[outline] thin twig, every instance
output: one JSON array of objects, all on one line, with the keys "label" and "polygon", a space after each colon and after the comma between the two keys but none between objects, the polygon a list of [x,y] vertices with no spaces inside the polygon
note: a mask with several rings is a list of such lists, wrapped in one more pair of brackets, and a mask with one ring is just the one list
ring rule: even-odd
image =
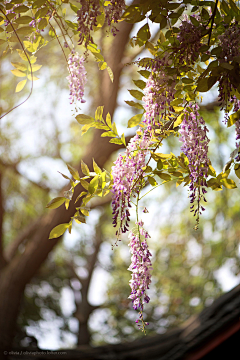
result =
[{"label": "thin twig", "polygon": [[30,67],[31,73],[31,89],[29,94],[27,98],[22,102],[18,105],[17,105],[8,111],[3,115],[0,118],[1,119],[11,112],[12,111],[25,103],[30,97],[32,93],[33,87],[33,75],[32,66],[28,55],[19,37],[12,24],[7,15],[3,12],[1,8],[0,9],[1,13],[4,15],[9,22],[19,42],[28,61]]},{"label": "thin twig", "polygon": [[216,14],[218,2],[218,0],[216,0],[215,6],[214,9],[212,16],[212,21],[211,26],[209,32],[208,46],[210,46],[211,35],[212,33],[213,28],[214,20]]}]

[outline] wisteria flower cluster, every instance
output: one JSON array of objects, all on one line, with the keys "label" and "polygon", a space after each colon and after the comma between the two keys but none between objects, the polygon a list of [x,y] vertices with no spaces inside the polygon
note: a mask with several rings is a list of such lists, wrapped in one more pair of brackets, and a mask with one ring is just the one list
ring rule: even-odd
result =
[{"label": "wisteria flower cluster", "polygon": [[[108,26],[111,26],[112,23],[117,23],[121,16],[126,6],[124,0],[120,0],[116,1],[117,0],[112,0],[108,2],[110,3],[107,7],[105,11],[105,15]],[[117,30],[115,26],[113,26],[112,25],[111,30],[114,36],[116,35]]]},{"label": "wisteria flower cluster", "polygon": [[237,120],[235,123],[236,140],[236,147],[239,148],[240,146],[240,141],[238,143],[238,140],[240,140],[240,124],[240,120]]},{"label": "wisteria flower cluster", "polygon": [[129,209],[131,206],[130,201],[131,195],[138,191],[138,185],[144,175],[144,171],[142,169],[145,165],[145,159],[148,152],[148,148],[150,141],[149,137],[144,133],[138,132],[130,141],[127,147],[124,155],[120,154],[112,167],[113,185],[112,191],[113,195],[112,199],[113,221],[113,226],[117,227],[119,221],[119,229],[116,234],[119,235],[128,231],[130,217]]},{"label": "wisteria flower cluster", "polygon": [[[199,220],[199,214],[206,209],[199,203],[203,199],[206,203],[205,195],[207,191],[206,191],[205,187],[207,186],[206,181],[210,161],[208,158],[208,144],[210,140],[207,135],[208,130],[202,117],[199,116],[198,110],[199,108],[197,104],[191,104],[191,112],[186,112],[184,118],[183,122],[181,124],[181,128],[179,131],[181,134],[180,141],[183,142],[181,149],[187,157],[189,161],[190,179],[191,180],[189,188],[191,192],[190,197],[191,208],[194,212],[194,216],[197,215],[197,225]],[[197,206],[194,211],[194,205],[195,201],[197,201]]]},{"label": "wisteria flower cluster", "polygon": [[152,72],[147,81],[146,86],[144,89],[144,95],[143,99],[145,112],[145,116],[144,123],[146,124],[149,131],[153,129],[156,126],[160,126],[159,120],[160,122],[167,109],[173,110],[170,105],[171,102],[174,98],[175,89],[176,81],[176,76],[171,76],[167,75],[165,71],[165,67],[171,65],[171,61],[168,54],[165,54],[163,58],[156,58],[152,66]]},{"label": "wisteria flower cluster", "polygon": [[81,101],[82,104],[86,101],[83,98],[85,85],[87,81],[86,72],[84,65],[84,57],[79,55],[78,53],[73,50],[69,55],[68,59],[68,63],[69,75],[67,78],[69,83],[70,93],[70,101],[71,105],[74,101]]},{"label": "wisteria flower cluster", "polygon": [[[177,51],[180,62],[190,64],[194,63],[198,58],[199,56],[199,50],[202,44],[201,43],[202,34],[201,33],[201,26],[197,27],[193,25],[191,21],[186,17],[186,19],[181,23],[180,28],[179,26],[180,31],[177,36],[177,38],[180,44],[177,48],[178,51]],[[173,56],[175,55],[174,53]]]},{"label": "wisteria flower cluster", "polygon": [[[14,4],[12,8],[8,10],[6,10],[6,15],[14,14],[15,15],[12,19],[11,17],[11,20],[16,20],[19,16],[20,18],[20,14],[16,13],[15,10],[15,9],[21,5],[22,4]],[[5,26],[9,25],[10,23],[6,18],[5,22]]]},{"label": "wisteria flower cluster", "polygon": [[[240,29],[237,23],[232,25],[232,26],[228,27],[224,33],[218,37],[222,49],[221,53],[219,57],[219,63],[231,63],[235,57],[239,56],[240,52]],[[237,86],[234,86],[234,81],[231,80],[227,71],[224,71],[219,80],[219,100],[221,104],[221,110],[224,109],[226,114],[225,119],[226,123],[228,119],[228,113],[231,107],[232,102],[234,105],[234,111],[237,111],[236,106],[239,107],[239,103],[236,101],[235,92]]]},{"label": "wisteria flower cluster", "polygon": [[[82,44],[84,41],[86,48],[89,42],[93,42],[92,35],[91,37],[91,32],[97,24],[97,16],[101,15],[100,6],[100,0],[81,0],[80,3],[81,8],[78,10],[77,15],[79,38],[79,44]],[[125,0],[114,1],[116,0],[111,0],[105,10],[105,17],[108,25],[111,26],[111,23],[117,23],[121,17],[122,13],[125,8]],[[116,30],[117,32],[116,26],[112,28],[113,35],[116,35]]]},{"label": "wisteria flower cluster", "polygon": [[[140,221],[135,224],[139,227],[136,235],[131,231],[129,234],[129,238],[130,242],[129,244],[131,256],[131,264],[128,269],[132,272],[132,279],[130,280],[131,294],[129,297],[132,301],[133,307],[135,310],[139,310],[139,320],[135,320],[137,324],[140,319],[144,330],[144,325],[148,324],[143,322],[143,309],[144,303],[149,303],[150,299],[146,292],[151,282],[151,276],[152,264],[150,258],[152,255],[148,248],[147,239],[150,237],[147,231],[143,229],[143,223],[144,222]],[[141,241],[141,237],[143,238]]]},{"label": "wisteria flower cluster", "polygon": [[93,41],[91,36],[90,33],[93,29],[93,27],[97,25],[97,16],[101,15],[100,9],[100,5],[99,0],[81,0],[80,3],[81,8],[80,8],[77,13],[78,19],[77,17],[78,25],[79,39],[78,43],[81,44],[84,42],[86,47],[89,43]]}]

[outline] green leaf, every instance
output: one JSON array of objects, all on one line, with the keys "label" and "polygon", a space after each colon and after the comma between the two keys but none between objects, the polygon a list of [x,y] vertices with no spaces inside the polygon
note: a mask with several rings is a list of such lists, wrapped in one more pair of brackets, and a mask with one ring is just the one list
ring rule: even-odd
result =
[{"label": "green leaf", "polygon": [[174,123],[174,126],[173,127],[175,128],[179,126],[182,122],[184,118],[184,114],[180,114],[182,115],[179,115]]},{"label": "green leaf", "polygon": [[75,201],[76,204],[78,200],[83,196],[87,194],[88,193],[84,191],[80,193],[80,196],[79,194]]},{"label": "green leaf", "polygon": [[99,120],[100,121],[102,120],[103,108],[105,107],[101,106],[100,106],[96,109],[95,114],[95,120]]},{"label": "green leaf", "polygon": [[94,119],[91,117],[87,115],[81,114],[80,114],[76,116],[76,120],[77,120],[79,124],[84,125],[86,124],[90,124],[94,123]]},{"label": "green leaf", "polygon": [[90,181],[88,189],[88,191],[91,195],[92,194],[97,190],[98,184],[98,175],[97,175]]},{"label": "green leaf", "polygon": [[50,231],[49,239],[57,238],[64,234],[65,231],[69,228],[69,224],[67,223],[63,223],[65,224],[61,224],[52,229],[51,233]]},{"label": "green leaf", "polygon": [[82,130],[81,135],[81,136],[85,134],[91,127],[95,127],[95,123],[90,123],[92,124],[87,124],[83,126],[81,130]]},{"label": "green leaf", "polygon": [[33,19],[29,16],[20,16],[19,18],[15,19],[15,22],[18,24],[29,24],[32,20]]},{"label": "green leaf", "polygon": [[128,128],[131,128],[137,126],[141,121],[143,114],[136,114],[138,115],[134,115],[130,120],[129,118],[128,124]]},{"label": "green leaf", "polygon": [[137,72],[141,74],[139,75],[141,75],[147,79],[148,79],[149,75],[150,77],[151,72],[146,70],[140,70]]},{"label": "green leaf", "polygon": [[98,166],[94,160],[93,158],[93,168],[96,174],[101,174],[102,172],[101,168]]},{"label": "green leaf", "polygon": [[123,133],[121,137],[122,144],[123,143],[126,147],[126,143],[124,133]]},{"label": "green leaf", "polygon": [[27,6],[23,5],[20,6],[15,8],[14,11],[16,13],[23,13],[28,11],[29,10],[30,10]]},{"label": "green leaf", "polygon": [[6,43],[6,40],[2,39],[0,39],[0,47],[1,45]]},{"label": "green leaf", "polygon": [[48,24],[48,22],[46,18],[42,18],[38,24],[38,28],[39,30],[43,30]]},{"label": "green leaf", "polygon": [[228,70],[230,70],[234,69],[234,66],[226,62],[222,63],[220,63],[220,65],[223,69],[224,68]]},{"label": "green leaf", "polygon": [[163,168],[163,162],[160,160],[158,160],[157,164],[157,168],[158,170],[162,170]]},{"label": "green leaf", "polygon": [[220,182],[223,186],[229,189],[232,189],[237,188],[236,184],[233,180],[224,178],[225,179],[221,179]]},{"label": "green leaf", "polygon": [[216,177],[216,172],[212,165],[209,165],[208,171],[208,175],[215,177]]},{"label": "green leaf", "polygon": [[82,159],[81,161],[81,168],[84,175],[89,175],[90,171],[88,167],[83,161]]},{"label": "green leaf", "polygon": [[[35,72],[39,70],[42,66],[43,65],[34,64],[36,65],[32,65],[32,73],[33,72]],[[31,71],[30,69],[29,67],[29,71]]]},{"label": "green leaf", "polygon": [[15,92],[19,92],[25,87],[27,80],[23,80],[21,81],[17,84]]},{"label": "green leaf", "polygon": [[46,208],[53,209],[60,207],[65,201],[66,200],[65,197],[59,197],[52,199],[46,206]]},{"label": "green leaf", "polygon": [[110,129],[112,128],[111,117],[110,113],[108,111],[106,118],[106,122]]},{"label": "green leaf", "polygon": [[80,177],[78,171],[70,165],[68,163],[67,165],[68,169],[71,174],[75,180],[80,180]]},{"label": "green leaf", "polygon": [[46,3],[47,0],[37,0],[33,3],[32,8],[34,9],[39,8]]},{"label": "green leaf", "polygon": [[239,12],[239,10],[235,3],[231,0],[229,0],[229,1],[231,8],[235,14],[238,14]]},{"label": "green leaf", "polygon": [[24,73],[18,70],[19,69],[15,69],[13,70],[10,71],[16,76],[19,77],[26,77],[26,73]]},{"label": "green leaf", "polygon": [[30,81],[35,81],[39,79],[38,77],[37,79],[37,77],[30,74],[28,74],[27,77]]},{"label": "green leaf", "polygon": [[118,133],[117,128],[115,122],[112,124],[112,129],[116,137],[116,134],[118,137]]},{"label": "green leaf", "polygon": [[13,66],[17,69],[21,71],[26,71],[27,70],[27,66],[24,64],[17,62],[15,63],[11,62],[12,66]]},{"label": "green leaf", "polygon": [[105,132],[101,134],[101,137],[116,137],[116,134],[114,132],[110,131],[106,132]]},{"label": "green leaf", "polygon": [[235,173],[238,178],[240,179],[240,168],[236,169],[235,168]]},{"label": "green leaf", "polygon": [[76,13],[77,13],[79,9],[74,5],[71,3],[69,3],[72,10]]},{"label": "green leaf", "polygon": [[148,180],[150,184],[150,185],[154,186],[158,185],[157,184],[156,180],[152,177],[148,176]]},{"label": "green leaf", "polygon": [[122,145],[122,140],[118,138],[113,138],[115,139],[112,139],[108,142],[113,143],[118,145]]},{"label": "green leaf", "polygon": [[167,25],[167,19],[165,16],[161,21],[160,26],[160,30],[164,29]]},{"label": "green leaf", "polygon": [[194,81],[195,80],[187,78],[183,78],[181,79],[184,84],[192,84]]},{"label": "green leaf", "polygon": [[171,180],[171,176],[168,174],[160,172],[158,172],[157,175],[162,179],[166,181],[170,181]]},{"label": "green leaf", "polygon": [[24,61],[28,61],[28,59],[26,55],[23,50],[17,49],[16,49],[19,55]]},{"label": "green leaf", "polygon": [[143,80],[133,80],[134,84],[139,88],[142,90],[145,88],[146,84]]},{"label": "green leaf", "polygon": [[146,24],[142,27],[139,30],[137,34],[137,37],[140,41],[140,45],[143,45],[148,40],[149,40],[151,36],[148,23]]},{"label": "green leaf", "polygon": [[132,96],[138,100],[142,100],[142,98],[144,95],[143,93],[137,90],[128,90]]},{"label": "green leaf", "polygon": [[103,70],[107,68],[107,63],[105,62],[99,62],[98,64],[99,70]]},{"label": "green leaf", "polygon": [[196,91],[203,92],[207,92],[209,90],[208,83],[208,79],[206,78],[202,79],[198,82],[198,84],[196,90]]},{"label": "green leaf", "polygon": [[86,180],[82,179],[80,179],[81,185],[87,190],[88,190],[89,184]]},{"label": "green leaf", "polygon": [[34,31],[32,27],[28,26],[25,26],[17,29],[17,34],[20,35],[25,35],[23,36],[29,35]]},{"label": "green leaf", "polygon": [[142,110],[143,108],[143,106],[139,103],[137,103],[133,101],[125,101],[128,105],[136,108]]},{"label": "green leaf", "polygon": [[112,71],[110,67],[108,66],[107,65],[107,70],[110,78],[113,83],[114,80],[114,76]]},{"label": "green leaf", "polygon": [[172,175],[176,177],[181,177],[184,175],[179,171],[172,171],[171,174]]},{"label": "green leaf", "polygon": [[105,20],[105,15],[103,11],[102,14],[101,14],[96,17],[96,21],[97,25],[93,27],[95,31],[101,28],[104,24]]},{"label": "green leaf", "polygon": [[227,127],[229,127],[233,125],[236,121],[240,119],[240,110],[238,110],[238,111],[231,115],[230,116],[228,120]]}]

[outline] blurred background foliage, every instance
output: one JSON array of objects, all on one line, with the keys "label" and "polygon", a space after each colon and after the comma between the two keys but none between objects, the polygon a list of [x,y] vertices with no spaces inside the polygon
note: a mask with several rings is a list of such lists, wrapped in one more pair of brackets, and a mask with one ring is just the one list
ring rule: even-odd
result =
[{"label": "blurred background foliage", "polygon": [[[137,316],[128,298],[130,291],[129,285],[130,273],[127,269],[130,263],[130,255],[126,237],[111,251],[116,239],[112,228],[110,202],[94,209],[90,215],[86,225],[75,226],[71,236],[66,235],[64,239],[50,255],[38,273],[26,287],[18,321],[18,329],[15,339],[15,345],[49,348],[68,347],[90,343],[95,345],[110,342],[129,341],[142,336],[135,323]],[[198,230],[193,230],[194,220],[190,212],[186,188],[169,183],[143,198],[142,210],[146,205],[149,212],[142,217],[151,236],[149,246],[153,255],[153,281],[149,293],[152,301],[145,307],[145,318],[149,321],[148,334],[161,333],[179,325],[211,303],[224,291],[228,290],[239,282],[240,262],[239,242],[240,228],[240,199],[239,188],[229,192],[225,187],[221,192],[209,191],[207,195],[208,202]],[[40,72],[40,84],[36,85],[31,99],[21,107],[7,116],[1,124],[0,165],[2,194],[3,232],[9,260],[12,254],[11,239],[19,237],[18,253],[23,252],[26,239],[22,240],[21,230],[27,226],[37,229],[39,217],[46,213],[45,205],[67,183],[56,171],[66,172],[65,161],[73,165],[79,162],[84,149],[91,140],[91,132],[80,138],[80,127],[69,113],[76,110],[68,105],[67,72],[63,57],[54,41],[39,52],[38,63],[44,65]],[[235,147],[233,131],[225,128],[217,108],[202,105],[201,112],[210,129],[210,155],[214,169],[221,170]],[[1,62],[1,114],[27,96],[27,89],[20,95],[12,95],[15,78],[7,70],[7,61],[3,58]],[[99,79],[98,70],[90,55],[87,65],[88,80],[86,94],[87,103],[83,106],[82,111],[91,115],[97,102]],[[114,116],[119,127],[126,125],[125,121],[133,110],[125,107],[123,100],[129,96],[119,88],[119,105]],[[180,153],[180,144],[177,138],[170,138],[162,151]],[[102,48],[109,49],[112,39],[104,34],[104,29],[99,34],[102,38]],[[122,80],[126,89],[127,73],[137,71],[129,66],[124,69]],[[234,179],[238,186],[240,179]],[[129,58],[134,57],[130,52]]]}]

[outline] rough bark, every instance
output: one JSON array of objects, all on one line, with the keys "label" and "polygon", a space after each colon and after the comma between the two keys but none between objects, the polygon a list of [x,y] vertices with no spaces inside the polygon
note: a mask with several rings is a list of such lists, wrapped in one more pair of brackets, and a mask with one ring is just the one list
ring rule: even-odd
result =
[{"label": "rough bark", "polygon": [[[80,184],[74,194],[76,194],[67,212],[63,206],[58,209],[49,211],[49,213],[41,218],[38,226],[29,239],[22,254],[16,254],[0,273],[0,349],[6,349],[10,347],[13,336],[21,298],[26,284],[31,280],[47,257],[49,253],[62,238],[51,240],[48,239],[51,229],[61,223],[69,222],[71,216],[73,216],[75,211],[74,201],[76,197],[83,190]],[[131,24],[121,23],[119,32],[113,43],[108,55],[107,60],[114,73],[114,81],[112,84],[106,71],[102,72],[101,77],[102,77],[99,92],[99,105],[104,105],[105,111],[109,111],[112,116],[116,107],[116,103],[119,86],[119,81],[122,69],[121,63],[132,26]],[[100,138],[100,131],[95,131],[92,141],[86,149],[83,160],[91,169],[93,157],[99,166],[103,167],[111,154],[119,148],[115,144],[110,144],[106,138]],[[79,174],[81,172],[79,163]]]}]

